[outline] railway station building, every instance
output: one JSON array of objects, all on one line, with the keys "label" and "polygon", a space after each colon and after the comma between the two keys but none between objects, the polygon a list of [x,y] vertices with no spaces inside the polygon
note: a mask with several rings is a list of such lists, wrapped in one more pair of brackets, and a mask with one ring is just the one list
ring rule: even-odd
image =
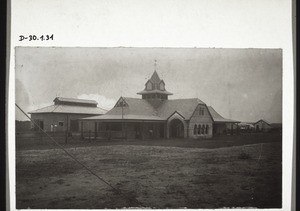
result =
[{"label": "railway station building", "polygon": [[[169,99],[169,96],[174,94],[166,90],[166,85],[164,81],[160,79],[158,74],[155,70],[153,75],[145,84],[145,89],[137,93],[142,98],[120,97],[113,108],[103,115],[88,117],[80,119],[81,124],[81,128],[92,128],[92,132],[95,137],[104,138],[148,139],[155,138],[210,138],[214,135],[221,134],[229,128],[233,130],[239,122],[234,120],[224,118],[211,107],[208,107],[204,102],[197,98],[183,99]],[[81,130],[82,134],[87,131]]]}]

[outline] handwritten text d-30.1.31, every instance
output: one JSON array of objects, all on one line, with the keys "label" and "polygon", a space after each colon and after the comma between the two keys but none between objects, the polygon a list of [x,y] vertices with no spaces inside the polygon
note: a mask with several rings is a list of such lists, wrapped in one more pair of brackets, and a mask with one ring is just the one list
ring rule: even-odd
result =
[{"label": "handwritten text d-30.1.31", "polygon": [[54,36],[53,34],[51,35],[43,35],[39,36],[35,35],[23,36],[25,35],[19,35],[19,41],[26,41],[24,40],[29,41],[49,41],[54,40]]}]

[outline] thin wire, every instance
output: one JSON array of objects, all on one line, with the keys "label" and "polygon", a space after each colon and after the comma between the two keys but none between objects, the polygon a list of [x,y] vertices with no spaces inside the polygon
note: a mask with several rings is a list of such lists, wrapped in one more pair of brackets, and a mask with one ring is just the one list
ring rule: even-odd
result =
[{"label": "thin wire", "polygon": [[60,148],[68,155],[74,160],[82,166],[89,172],[103,182],[116,191],[120,193],[121,193],[120,190],[114,187],[102,178],[95,173],[84,164],[81,162],[75,157],[71,154],[61,145],[56,141],[47,133],[31,118],[15,103],[16,107],[31,121],[35,125],[44,133]]}]

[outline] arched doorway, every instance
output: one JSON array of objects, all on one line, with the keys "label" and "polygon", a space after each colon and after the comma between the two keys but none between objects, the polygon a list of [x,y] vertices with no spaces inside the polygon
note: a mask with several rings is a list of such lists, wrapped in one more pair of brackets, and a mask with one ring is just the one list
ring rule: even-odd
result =
[{"label": "arched doorway", "polygon": [[184,136],[184,126],[182,121],[178,119],[175,119],[171,120],[169,128],[169,134],[170,138],[183,138]]}]

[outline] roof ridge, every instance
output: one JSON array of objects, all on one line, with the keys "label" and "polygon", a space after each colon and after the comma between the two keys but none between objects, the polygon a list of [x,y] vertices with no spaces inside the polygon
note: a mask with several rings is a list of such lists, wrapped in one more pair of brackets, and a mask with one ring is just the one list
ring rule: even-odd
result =
[{"label": "roof ridge", "polygon": [[33,110],[27,113],[29,113],[34,112],[45,108],[52,107],[55,105],[50,105],[48,106],[47,106]]},{"label": "roof ridge", "polygon": [[150,79],[149,80],[155,83],[160,83],[161,80],[156,70],[155,70],[152,75]]},{"label": "roof ridge", "polygon": [[75,98],[65,97],[54,97],[56,98],[53,100],[58,99],[65,100],[63,99],[68,100],[77,100],[86,101],[90,101],[91,102],[92,101],[98,103],[96,100],[90,99]]}]

